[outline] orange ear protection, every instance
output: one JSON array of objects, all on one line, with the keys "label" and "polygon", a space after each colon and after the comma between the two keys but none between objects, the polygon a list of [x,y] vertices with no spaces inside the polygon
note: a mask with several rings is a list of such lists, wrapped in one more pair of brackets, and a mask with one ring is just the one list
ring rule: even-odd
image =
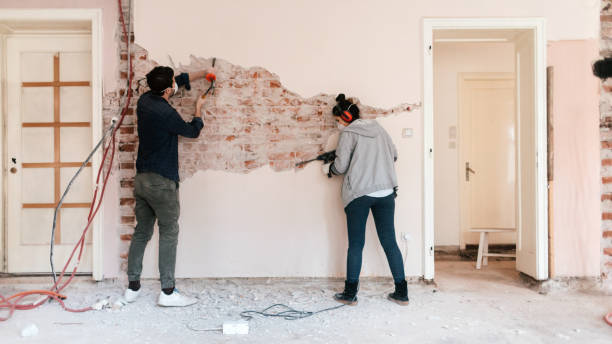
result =
[{"label": "orange ear protection", "polygon": [[349,111],[350,107],[354,105],[355,104],[351,104],[347,109],[348,110],[343,111],[340,116],[344,121],[348,123],[352,122],[353,118],[353,116]]}]

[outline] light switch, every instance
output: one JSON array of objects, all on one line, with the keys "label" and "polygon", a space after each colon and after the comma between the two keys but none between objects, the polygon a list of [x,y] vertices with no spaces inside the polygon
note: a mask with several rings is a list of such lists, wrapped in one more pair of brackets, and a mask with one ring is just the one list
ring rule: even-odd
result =
[{"label": "light switch", "polygon": [[402,137],[406,138],[414,136],[413,135],[413,129],[411,128],[403,128],[402,131]]},{"label": "light switch", "polygon": [[456,139],[457,137],[457,130],[456,126],[450,126],[449,129],[449,139]]}]

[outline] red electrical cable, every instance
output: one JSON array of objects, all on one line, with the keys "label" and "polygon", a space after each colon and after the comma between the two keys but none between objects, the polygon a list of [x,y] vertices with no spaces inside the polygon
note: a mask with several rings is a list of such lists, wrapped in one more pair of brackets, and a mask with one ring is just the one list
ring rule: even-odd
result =
[{"label": "red electrical cable", "polygon": [[[109,177],[111,173],[115,155],[116,135],[127,113],[132,96],[133,66],[131,58],[128,68],[128,77],[127,98],[116,126],[113,130],[109,143],[104,150],[102,160],[96,178],[96,184],[88,217],[88,221],[79,240],[75,246],[62,271],[59,277],[49,291],[45,290],[33,290],[21,292],[6,298],[0,294],[0,309],[8,309],[8,315],[5,317],[0,317],[0,321],[8,320],[16,310],[26,310],[38,307],[50,298],[54,299],[66,310],[72,312],[82,312],[92,310],[92,308],[88,307],[80,309],[73,309],[66,306],[63,301],[66,297],[58,293],[68,286],[73,279],[80,263],[84,247],[85,236],[90,226],[98,212],[102,202]],[[120,21],[122,26],[123,36],[128,47],[128,54],[130,43],[122,10],[122,1],[118,0],[118,5]],[[68,267],[74,256],[77,249],[79,249],[76,263],[68,279],[61,287],[57,288],[64,276]],[[44,299],[31,304],[20,304],[21,299],[30,295],[47,295]],[[100,178],[103,173],[104,167],[109,150],[111,151],[107,172],[104,178],[101,190],[99,189]],[[100,190],[100,194],[98,199],[98,191]]]}]

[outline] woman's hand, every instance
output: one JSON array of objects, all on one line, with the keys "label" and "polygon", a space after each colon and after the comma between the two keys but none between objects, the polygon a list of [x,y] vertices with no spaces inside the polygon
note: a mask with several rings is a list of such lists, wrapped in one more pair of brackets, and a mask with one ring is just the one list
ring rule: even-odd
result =
[{"label": "woman's hand", "polygon": [[330,162],[322,165],[321,170],[322,172],[330,178],[331,178],[331,174],[330,169],[332,163]]}]

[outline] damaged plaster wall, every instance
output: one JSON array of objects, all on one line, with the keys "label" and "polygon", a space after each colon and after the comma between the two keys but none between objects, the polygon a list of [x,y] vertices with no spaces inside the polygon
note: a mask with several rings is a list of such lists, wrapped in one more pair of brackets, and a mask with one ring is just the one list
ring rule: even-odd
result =
[{"label": "damaged plaster wall", "polygon": [[[294,169],[297,162],[313,158],[324,150],[330,136],[339,132],[335,119],[331,114],[331,109],[335,104],[335,95],[322,94],[306,99],[283,87],[278,76],[260,67],[244,68],[218,58],[215,65],[217,77],[214,95],[210,95],[203,108],[204,129],[197,139],[180,138],[180,180],[186,180],[199,170],[215,170],[247,173],[257,168],[268,165],[275,171]],[[177,109],[187,122],[194,116],[196,98],[204,93],[209,85],[208,81],[201,79],[191,83],[191,91],[181,88],[178,94],[170,99],[170,104]],[[363,120],[417,110],[421,104],[400,104],[390,109],[381,109],[362,104],[357,100]],[[145,74],[158,64],[154,61],[136,59],[135,80],[141,80],[139,93],[146,91]],[[212,59],[192,57],[190,64],[178,66],[177,72],[194,72],[211,67]],[[147,56],[144,52],[138,56]]]},{"label": "damaged plaster wall", "polygon": [[[177,271],[178,276],[320,276],[342,276],[345,248],[336,249],[346,242],[340,198],[340,178],[330,180],[319,172],[320,161],[299,169],[294,166],[297,162],[312,158],[327,148],[329,141],[340,132],[331,112],[335,96],[322,94],[305,99],[283,87],[278,76],[260,67],[244,68],[217,58],[217,87],[204,106],[204,129],[198,139],[179,138],[179,162],[181,178],[181,200],[183,209],[196,205],[203,210],[197,213],[183,212],[181,219],[181,246]],[[135,222],[132,193],[135,170],[134,162],[138,148],[134,100],[121,130],[118,157],[120,163],[121,189],[121,256],[124,267],[128,247]],[[208,81],[199,80],[191,83],[191,90],[182,90],[169,101],[188,122],[192,117],[196,98],[208,88]],[[390,109],[382,109],[360,104],[362,118],[368,119],[389,117],[381,121],[399,121],[421,104],[400,104]],[[134,60],[135,80],[141,80],[136,96],[148,90],[143,76],[158,63],[149,59],[147,51],[135,45]],[[190,64],[177,67],[177,73],[201,70],[210,66],[213,59],[192,57]],[[378,275],[385,273],[374,269],[384,262],[384,255],[376,254],[374,268],[364,268],[366,274]],[[232,266],[200,265],[199,261],[233,261]],[[305,261],[299,252],[313,252],[313,256]],[[149,250],[150,259],[155,260],[156,254]],[[147,268],[155,276],[154,264]],[[322,255],[322,244],[329,247]],[[278,262],[278,255],[289,258]],[[244,255],[258,257],[249,260]]]}]

